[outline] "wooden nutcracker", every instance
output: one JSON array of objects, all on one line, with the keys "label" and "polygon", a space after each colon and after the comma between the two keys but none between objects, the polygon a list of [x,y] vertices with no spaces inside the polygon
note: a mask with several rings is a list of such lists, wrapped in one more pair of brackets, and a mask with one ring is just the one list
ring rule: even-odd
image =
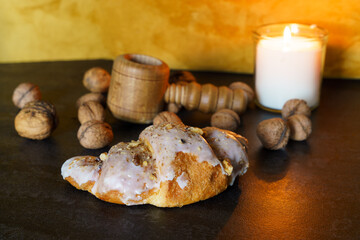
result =
[{"label": "wooden nutcracker", "polygon": [[180,104],[188,110],[198,110],[205,113],[212,113],[218,110],[223,109],[231,109],[239,114],[243,113],[246,109],[247,105],[247,99],[244,90],[240,88],[236,89],[231,89],[225,86],[216,87],[212,84],[207,84],[201,85],[195,81],[187,84],[171,84],[167,89],[165,93],[165,102],[169,103],[173,103]]}]

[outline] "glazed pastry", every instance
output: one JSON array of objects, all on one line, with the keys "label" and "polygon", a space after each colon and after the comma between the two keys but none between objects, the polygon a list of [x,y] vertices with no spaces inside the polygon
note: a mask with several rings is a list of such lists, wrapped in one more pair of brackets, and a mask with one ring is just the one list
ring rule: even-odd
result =
[{"label": "glazed pastry", "polygon": [[178,207],[210,198],[225,190],[228,185],[232,185],[236,177],[245,173],[248,167],[248,162],[246,150],[246,139],[234,133],[212,127],[200,129],[177,124],[165,123],[160,125],[153,125],[146,128],[139,136],[139,140],[128,143],[122,142],[112,147],[106,156],[102,154],[99,158],[91,156],[81,156],[68,159],[63,165],[61,170],[63,178],[79,189],[88,191],[100,199],[109,202],[128,205],[151,204],[160,207]]}]

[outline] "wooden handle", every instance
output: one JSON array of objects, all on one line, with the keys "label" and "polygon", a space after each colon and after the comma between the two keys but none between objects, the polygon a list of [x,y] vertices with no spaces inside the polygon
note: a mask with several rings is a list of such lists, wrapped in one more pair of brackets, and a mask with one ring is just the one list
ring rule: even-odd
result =
[{"label": "wooden handle", "polygon": [[111,81],[108,94],[107,103],[110,110],[116,118],[136,123],[151,123],[154,117],[162,110],[165,91],[168,86],[169,73],[170,71],[167,64],[160,60],[149,56],[137,54],[124,54],[126,55],[121,55],[116,58],[113,65]]},{"label": "wooden handle", "polygon": [[237,89],[233,90],[225,86],[216,87],[212,84],[207,84],[201,85],[196,82],[192,82],[187,84],[171,84],[169,88],[166,90],[165,97],[165,102],[170,103],[174,103],[183,105],[187,110],[198,110],[205,113],[210,113],[215,112],[221,109],[231,109],[239,114],[243,113],[246,109],[247,105],[247,99],[243,90],[241,89]]}]

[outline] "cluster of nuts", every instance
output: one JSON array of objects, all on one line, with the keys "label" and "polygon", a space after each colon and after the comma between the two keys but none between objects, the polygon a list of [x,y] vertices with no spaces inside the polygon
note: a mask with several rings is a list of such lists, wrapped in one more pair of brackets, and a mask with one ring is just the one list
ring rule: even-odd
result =
[{"label": "cluster of nuts", "polygon": [[81,125],[77,133],[77,137],[80,143],[84,148],[93,149],[98,149],[106,146],[112,142],[113,138],[113,132],[111,126],[105,122],[105,110],[104,108],[106,100],[103,94],[107,92],[110,84],[111,75],[107,71],[98,67],[89,69],[84,75],[83,83],[86,88],[91,91],[91,92],[84,95],[77,100],[76,104],[78,108],[78,119]]},{"label": "cluster of nuts", "polygon": [[297,141],[302,141],[307,139],[311,133],[312,129],[311,121],[309,118],[311,114],[311,110],[307,104],[306,101],[298,99],[291,99],[286,102],[283,107],[281,112],[282,114],[282,118],[274,118],[262,121],[258,125],[256,131],[258,137],[265,148],[272,150],[277,150],[286,146],[289,139]]},{"label": "cluster of nuts", "polygon": [[51,104],[41,100],[41,93],[39,88],[37,85],[30,83],[22,83],[14,90],[12,98],[14,105],[21,109],[15,118],[15,128],[18,133],[21,137],[37,140],[41,140],[46,138],[50,136],[53,131],[57,126],[58,122],[58,118],[56,112],[55,107]]},{"label": "cluster of nuts", "polygon": [[[241,122],[240,119],[239,115],[234,111],[230,109],[221,109],[213,114],[211,117],[211,126],[216,127],[227,130],[234,131],[239,127]],[[242,89],[244,92],[248,103],[252,103],[255,95],[253,90],[250,86],[245,83],[241,82],[233,82],[233,83],[229,85],[229,88],[233,90],[238,89]]]}]

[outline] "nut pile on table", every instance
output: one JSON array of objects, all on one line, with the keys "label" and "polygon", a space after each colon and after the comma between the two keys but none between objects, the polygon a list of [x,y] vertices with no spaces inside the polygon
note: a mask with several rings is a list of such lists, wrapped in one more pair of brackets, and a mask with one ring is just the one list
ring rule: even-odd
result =
[{"label": "nut pile on table", "polygon": [[55,107],[50,103],[41,100],[41,93],[39,88],[37,85],[30,83],[20,83],[16,88],[13,93],[12,100],[15,106],[21,109],[16,116],[14,121],[15,129],[20,136],[26,138],[36,140],[41,140],[46,138],[50,136],[57,126],[58,120]]},{"label": "nut pile on table", "polygon": [[283,107],[281,112],[282,114],[282,118],[274,118],[265,120],[259,123],[256,130],[257,135],[264,147],[271,150],[277,150],[285,147],[290,139],[296,141],[302,141],[308,138],[312,131],[312,126],[311,121],[309,118],[311,114],[311,110],[305,101],[300,99],[291,99],[286,102]]},{"label": "nut pile on table", "polygon": [[111,127],[105,120],[105,110],[104,108],[106,100],[103,94],[107,92],[110,84],[111,76],[106,70],[98,67],[94,67],[85,72],[83,80],[83,85],[91,92],[84,95],[78,99],[76,104],[78,108],[78,119],[81,125],[77,133],[77,137],[81,145],[85,148],[92,149],[96,149],[104,147],[110,144],[113,139],[113,132]]}]

